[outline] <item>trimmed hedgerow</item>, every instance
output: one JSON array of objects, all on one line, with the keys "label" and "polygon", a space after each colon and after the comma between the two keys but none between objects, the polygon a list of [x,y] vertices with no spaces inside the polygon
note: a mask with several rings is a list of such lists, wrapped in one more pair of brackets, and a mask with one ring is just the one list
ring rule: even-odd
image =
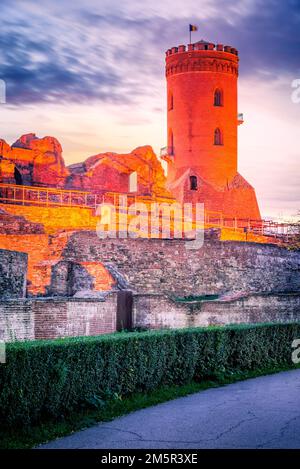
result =
[{"label": "trimmed hedgerow", "polygon": [[293,340],[300,337],[300,323],[285,324],[237,325],[219,327],[112,334],[94,337],[86,337],[14,343],[7,344],[6,364],[0,366],[0,418],[5,425],[30,425],[48,419],[59,419],[69,413],[87,407],[92,401],[101,402],[104,396],[128,396],[136,392],[146,392],[164,385],[183,384],[193,380],[204,380],[225,372],[231,372],[259,370],[281,366],[293,366],[291,358],[292,350],[291,345]]}]

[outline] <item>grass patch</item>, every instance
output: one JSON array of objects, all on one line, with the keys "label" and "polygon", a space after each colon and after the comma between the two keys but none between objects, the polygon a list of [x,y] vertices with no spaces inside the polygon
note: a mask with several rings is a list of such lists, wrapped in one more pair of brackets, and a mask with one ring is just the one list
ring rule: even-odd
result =
[{"label": "grass patch", "polygon": [[208,377],[200,382],[192,381],[186,384],[180,385],[163,386],[153,391],[141,393],[135,393],[129,397],[121,398],[116,395],[106,400],[95,402],[95,409],[87,408],[83,410],[71,413],[66,417],[61,416],[60,420],[47,420],[41,422],[37,425],[29,426],[22,429],[0,429],[0,449],[27,449],[48,441],[71,434],[74,432],[90,427],[100,422],[106,422],[118,417],[140,409],[146,408],[161,403],[211,388],[218,387],[251,378],[293,369],[300,369],[300,365],[290,366],[275,366],[268,368],[245,371],[217,372]]},{"label": "grass patch", "polygon": [[191,295],[182,297],[176,297],[175,300],[177,302],[194,302],[199,301],[197,302],[208,301],[213,301],[218,299],[219,297],[219,295],[215,294],[205,294],[207,295],[195,296]]}]

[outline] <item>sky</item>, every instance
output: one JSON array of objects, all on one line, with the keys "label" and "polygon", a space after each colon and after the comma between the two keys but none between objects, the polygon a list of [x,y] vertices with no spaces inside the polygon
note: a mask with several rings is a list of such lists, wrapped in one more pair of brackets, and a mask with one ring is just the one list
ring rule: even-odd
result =
[{"label": "sky", "polygon": [[0,32],[0,79],[6,83],[6,104],[0,104],[0,137],[11,144],[22,134],[33,132],[40,137],[48,135],[56,137],[62,145],[66,165],[85,160],[88,156],[107,151],[128,152],[141,145],[151,145],[157,153],[166,145],[166,96],[164,71],[165,51],[170,47],[189,42],[188,24],[198,25],[198,31],[193,34],[193,43],[200,39],[231,45],[239,50],[240,62],[239,91],[239,112],[243,112],[245,121],[239,128],[239,171],[255,187],[262,215],[288,219],[300,210],[300,130],[300,104],[292,100],[292,82],[300,78],[300,0],[163,0],[155,3],[151,0],[39,0],[0,0],[1,25]]}]

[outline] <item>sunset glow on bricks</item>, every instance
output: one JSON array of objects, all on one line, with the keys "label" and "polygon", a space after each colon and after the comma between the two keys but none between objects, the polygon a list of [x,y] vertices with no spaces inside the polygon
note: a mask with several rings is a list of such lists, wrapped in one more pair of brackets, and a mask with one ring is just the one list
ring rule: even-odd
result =
[{"label": "sunset glow on bricks", "polygon": [[169,186],[179,201],[199,201],[204,202],[207,210],[221,211],[227,217],[260,220],[260,214],[253,187],[238,173],[238,125],[243,123],[243,115],[238,113],[238,51],[232,47],[201,41],[194,44],[183,45],[169,49],[166,54],[166,70],[168,105],[168,145],[163,156],[168,163],[168,178]]}]

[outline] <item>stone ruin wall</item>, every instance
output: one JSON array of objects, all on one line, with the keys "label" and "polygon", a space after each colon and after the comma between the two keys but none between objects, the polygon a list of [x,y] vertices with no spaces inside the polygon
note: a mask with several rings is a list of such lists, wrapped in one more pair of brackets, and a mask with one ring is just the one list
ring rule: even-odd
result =
[{"label": "stone ruin wall", "polygon": [[[1,287],[2,295],[0,303],[0,334],[7,340],[62,337],[81,335],[94,335],[116,331],[117,297],[117,287],[133,290],[133,326],[151,328],[202,326],[214,324],[300,321],[300,283],[299,278],[300,254],[274,245],[219,241],[217,231],[207,232],[203,249],[186,249],[186,240],[117,239],[99,240],[95,232],[82,232],[67,232],[53,237],[43,234],[12,236],[19,245],[20,250],[36,246],[35,265],[28,263],[29,282],[41,280],[44,295],[53,295],[47,298],[24,298],[28,256],[24,253],[0,250],[1,264],[3,271]],[[172,298],[188,295],[201,295],[216,294],[223,296],[215,301],[204,301],[200,304],[174,302]],[[49,251],[49,245],[52,250],[52,257],[44,259],[44,253]],[[103,298],[94,294],[110,290]],[[28,293],[33,294],[32,283],[28,284]]]},{"label": "stone ruin wall", "polygon": [[0,299],[18,298],[22,298],[26,296],[27,267],[27,254],[19,252],[11,251],[0,249]]},{"label": "stone ruin wall", "polygon": [[122,277],[126,280],[128,288],[138,293],[159,293],[177,296],[190,295],[221,294],[228,292],[263,293],[268,293],[296,292],[300,290],[300,252],[290,251],[284,248],[273,245],[227,241],[223,242],[218,240],[218,231],[207,232],[203,247],[199,249],[187,249],[189,241],[179,240],[133,239],[110,239],[100,240],[94,232],[83,232],[73,233],[69,238],[62,253],[62,259],[74,262],[100,262],[105,265],[114,265]]}]

